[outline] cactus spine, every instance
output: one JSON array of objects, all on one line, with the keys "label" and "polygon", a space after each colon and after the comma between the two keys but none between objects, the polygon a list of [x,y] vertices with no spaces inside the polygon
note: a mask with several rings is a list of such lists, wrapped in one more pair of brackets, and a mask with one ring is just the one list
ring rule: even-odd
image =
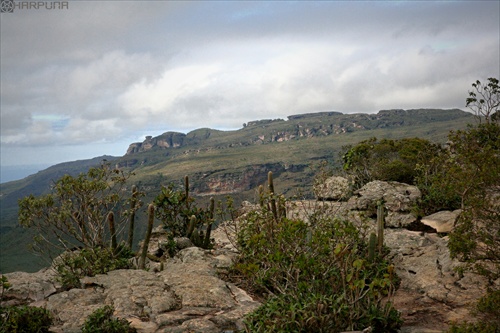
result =
[{"label": "cactus spine", "polygon": [[378,249],[379,253],[381,253],[384,241],[384,209],[383,202],[381,199],[377,204],[377,222],[378,242]]},{"label": "cactus spine", "polygon": [[130,221],[129,226],[128,239],[127,243],[129,248],[132,249],[133,245],[134,230],[135,218],[135,213],[137,201],[137,194],[138,196],[137,188],[134,184],[132,187],[132,195],[130,207],[131,212],[130,215]]},{"label": "cactus spine", "polygon": [[143,243],[141,256],[140,258],[139,265],[139,269],[144,269],[145,267],[145,263],[149,244],[154,221],[154,213],[155,209],[153,204],[148,205],[148,224],[145,238]]},{"label": "cactus spine", "polygon": [[107,216],[111,237],[111,247],[113,252],[116,250],[117,246],[116,232],[115,227],[114,218],[114,214],[113,212],[109,212]]}]

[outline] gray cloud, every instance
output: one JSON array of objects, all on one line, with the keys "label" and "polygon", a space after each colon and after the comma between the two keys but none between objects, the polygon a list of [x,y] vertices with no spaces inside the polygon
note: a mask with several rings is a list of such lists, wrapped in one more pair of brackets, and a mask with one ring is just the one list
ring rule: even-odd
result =
[{"label": "gray cloud", "polygon": [[3,164],[30,163],[28,150],[71,147],[85,156],[108,147],[115,147],[108,154],[123,154],[128,143],[146,134],[154,135],[169,130],[188,131],[197,127],[236,128],[250,120],[281,117],[296,113],[329,110],[348,112],[375,112],[383,108],[463,107],[467,91],[474,80],[500,76],[500,3],[491,1],[423,2],[409,1],[343,2],[191,2],[183,1],[113,2],[70,1],[68,11],[18,10],[13,14],[1,14],[1,140]]}]

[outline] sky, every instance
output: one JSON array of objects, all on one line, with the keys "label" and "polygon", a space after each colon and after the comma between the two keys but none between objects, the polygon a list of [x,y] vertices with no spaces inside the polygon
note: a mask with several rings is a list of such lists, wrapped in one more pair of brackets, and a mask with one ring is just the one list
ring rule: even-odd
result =
[{"label": "sky", "polygon": [[46,1],[37,8],[22,8],[23,1],[15,0],[14,13],[2,13],[0,26],[1,106],[0,168],[22,165],[47,165],[105,155],[123,156],[130,143],[143,141],[146,135],[158,135],[167,131],[187,132],[203,127],[225,130],[236,129],[251,120],[283,118],[295,114],[326,111],[375,113],[382,109],[457,108],[465,110],[465,100],[473,82],[500,76],[500,1],[244,1],[68,1],[61,9],[56,2]]}]

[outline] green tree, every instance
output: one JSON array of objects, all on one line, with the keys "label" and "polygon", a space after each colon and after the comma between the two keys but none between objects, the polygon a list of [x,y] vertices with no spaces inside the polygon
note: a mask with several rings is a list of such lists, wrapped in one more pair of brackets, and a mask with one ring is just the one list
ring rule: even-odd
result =
[{"label": "green tree", "polygon": [[440,146],[432,143],[428,140],[417,138],[406,138],[398,140],[370,138],[372,139],[362,141],[354,146],[345,147],[342,157],[344,170],[353,181],[356,189],[373,180],[396,181],[410,184],[414,184],[415,177],[417,176],[416,165],[424,163],[441,150]]},{"label": "green tree", "polygon": [[[111,246],[110,239],[123,234],[124,224],[130,211],[130,206],[125,205],[126,201],[125,196],[129,194],[126,190],[126,181],[131,176],[117,169],[111,168],[109,164],[103,164],[100,166],[89,169],[87,173],[74,177],[67,174],[55,182],[52,188],[51,193],[37,197],[30,195],[20,200],[18,218],[22,226],[35,229],[37,233],[34,239],[33,246],[34,250],[46,254],[55,250],[55,254],[76,248],[94,248]],[[109,216],[112,212],[114,225],[110,227]],[[114,235],[110,233],[114,228]]]}]

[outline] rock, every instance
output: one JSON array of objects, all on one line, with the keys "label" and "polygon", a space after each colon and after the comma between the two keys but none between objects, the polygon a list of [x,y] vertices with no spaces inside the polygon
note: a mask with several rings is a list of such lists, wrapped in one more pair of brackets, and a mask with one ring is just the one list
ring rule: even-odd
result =
[{"label": "rock", "polygon": [[50,268],[46,268],[35,273],[17,272],[4,274],[10,283],[11,287],[4,292],[2,304],[5,305],[19,305],[42,301],[59,290],[61,286],[56,280],[56,272]]},{"label": "rock", "polygon": [[360,210],[371,210],[375,209],[379,200],[383,200],[385,208],[389,211],[394,212],[409,212],[421,196],[421,192],[417,187],[410,185],[393,181],[389,182],[381,181],[373,181],[368,183],[356,192],[356,196],[353,196],[350,200],[354,200],[356,208]]},{"label": "rock", "polygon": [[115,270],[107,273],[81,279],[82,288],[62,291],[55,282],[55,273],[51,270],[45,270],[35,273],[26,273],[20,272],[5,274],[12,286],[7,294],[10,304],[20,304],[20,300],[30,305],[45,307],[55,315],[56,322],[50,331],[65,333],[79,333],[86,319],[93,311],[109,304],[115,308],[114,316],[125,319],[141,333],[176,332],[210,332],[237,331],[244,329],[242,318],[260,305],[244,291],[233,284],[222,280],[218,277],[218,271],[226,269],[230,266],[234,252],[227,253],[220,250],[214,251],[205,250],[195,247],[190,247],[180,251],[176,256],[165,261],[165,270],[159,273],[141,270]]},{"label": "rock", "polygon": [[315,185],[313,190],[318,200],[332,200],[330,201],[346,200],[350,192],[350,187],[349,182],[346,178],[342,177],[335,176],[329,178],[323,183]]},{"label": "rock", "polygon": [[441,211],[431,215],[425,217],[421,219],[421,222],[426,225],[431,227],[437,231],[435,232],[442,233],[448,233],[452,231],[455,223],[457,219],[461,212],[461,209],[453,211]]},{"label": "rock", "polygon": [[401,284],[393,301],[395,306],[402,314],[406,326],[416,326],[415,330],[405,332],[430,332],[434,330],[445,330],[449,322],[471,317],[469,312],[471,303],[486,292],[487,281],[481,277],[465,272],[463,276],[456,273],[455,268],[460,265],[458,261],[451,259],[447,246],[449,237],[440,238],[437,234],[429,234],[401,229],[385,229],[384,244],[390,248],[390,257],[396,268],[396,272],[401,279]]}]

